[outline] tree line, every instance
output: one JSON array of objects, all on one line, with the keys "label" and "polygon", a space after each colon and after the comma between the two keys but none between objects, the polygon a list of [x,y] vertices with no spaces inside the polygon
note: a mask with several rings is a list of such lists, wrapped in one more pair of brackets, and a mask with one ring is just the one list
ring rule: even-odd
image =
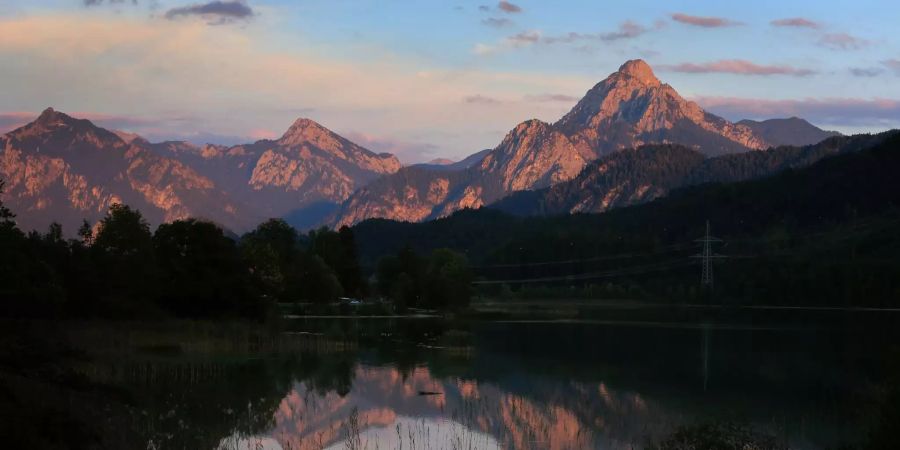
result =
[{"label": "tree line", "polygon": [[96,226],[84,222],[74,239],[67,239],[60,224],[51,224],[46,232],[18,230],[14,215],[0,200],[0,317],[89,317],[144,318],[182,317],[193,318],[245,318],[265,321],[274,312],[276,303],[306,302],[316,304],[330,304],[343,297],[394,300],[399,311],[409,307],[453,308],[468,303],[470,274],[466,258],[447,249],[437,250],[427,258],[408,251],[386,257],[373,281],[360,266],[354,232],[345,226],[337,231],[323,228],[302,234],[280,219],[270,219],[239,238],[231,238],[222,228],[211,222],[190,218],[162,224],[154,232],[139,211],[123,204],[114,204]]}]

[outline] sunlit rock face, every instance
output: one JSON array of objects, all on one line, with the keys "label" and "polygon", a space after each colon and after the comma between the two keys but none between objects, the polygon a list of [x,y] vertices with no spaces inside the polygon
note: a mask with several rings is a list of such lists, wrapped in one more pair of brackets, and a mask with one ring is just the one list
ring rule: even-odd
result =
[{"label": "sunlit rock face", "polygon": [[[476,164],[456,175],[446,196],[428,196],[431,186],[424,173],[414,174],[401,172],[388,177],[391,181],[371,185],[353,194],[343,206],[333,223],[340,225],[354,224],[367,218],[384,218],[405,221],[421,221],[442,217],[460,209],[477,207],[495,202],[513,192],[543,188],[573,179],[592,161],[608,153],[652,143],[678,143],[697,150],[707,156],[764,149],[772,145],[746,125],[735,124],[705,111],[695,103],[685,100],[670,86],[661,82],[643,60],[633,60],[625,63],[615,72],[589,90],[570,112],[553,125],[534,119],[519,124],[504,137],[503,141]],[[441,176],[433,170],[432,177]]]},{"label": "sunlit rock face", "polygon": [[123,202],[140,210],[152,224],[192,217],[210,219],[238,233],[269,217],[279,217],[317,202],[340,203],[358,188],[381,175],[396,172],[401,165],[394,155],[373,153],[341,137],[309,119],[298,119],[280,139],[230,147],[207,145],[200,147],[184,142],[151,143],[137,135],[110,131],[48,108],[33,122],[0,137],[0,178],[6,182],[5,203],[19,215],[18,222],[22,229],[44,229],[53,221],[61,222],[71,234],[84,218],[90,222],[98,221],[112,203]]},{"label": "sunlit rock face", "polygon": [[570,137],[574,145],[583,149],[591,149],[598,155],[625,148],[631,148],[643,144],[672,142],[692,147],[708,155],[763,149],[771,145],[755,134],[749,126],[734,124],[722,118],[706,112],[695,103],[685,100],[670,86],[661,82],[643,60],[633,60],[625,63],[614,73],[588,91],[584,97],[574,108],[555,124],[557,128]]},{"label": "sunlit rock face", "polygon": [[[394,173],[402,167],[399,160],[392,154],[376,154],[347,140],[310,119],[298,119],[278,140],[261,140],[254,143],[228,147],[208,145],[201,148],[184,143],[153,144],[163,154],[171,155],[188,164],[209,178],[238,201],[252,207],[251,211],[256,218],[281,217],[322,202],[336,204],[343,202],[355,191],[381,176]],[[326,217],[312,217],[309,221],[323,223]]]},{"label": "sunlit rock face", "polygon": [[[89,121],[76,119],[48,108],[33,122],[0,137],[0,178],[6,182],[4,200],[18,215],[17,221],[22,229],[43,229],[53,221],[60,222],[71,232],[85,219],[91,222],[98,220],[112,203],[126,203],[141,210],[151,222],[157,223],[195,216],[231,224],[239,224],[238,206],[211,181],[180,161],[159,155],[142,139],[134,138],[126,141],[116,134],[95,126]],[[218,205],[214,210],[208,205]]]}]

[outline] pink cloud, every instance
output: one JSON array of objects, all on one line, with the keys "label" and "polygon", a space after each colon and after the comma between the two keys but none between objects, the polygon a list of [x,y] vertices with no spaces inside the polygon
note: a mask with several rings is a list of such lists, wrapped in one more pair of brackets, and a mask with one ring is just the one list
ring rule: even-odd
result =
[{"label": "pink cloud", "polygon": [[255,140],[270,139],[276,139],[279,137],[279,133],[271,130],[265,129],[255,129],[250,131],[249,136]]},{"label": "pink cloud", "polygon": [[633,38],[645,33],[647,29],[641,25],[629,20],[620,24],[619,29],[614,32],[604,33],[599,36],[603,40],[610,41],[622,39]]},{"label": "pink cloud", "polygon": [[850,35],[846,33],[830,33],[828,34],[824,34],[818,41],[819,45],[825,47],[836,50],[858,50],[870,44],[867,40]]},{"label": "pink cloud", "polygon": [[677,72],[688,73],[728,73],[732,74],[765,76],[774,75],[806,76],[814,74],[816,71],[785,65],[761,65],[749,61],[736,59],[734,60],[722,60],[705,63],[684,63],[673,65],[667,65],[661,66],[661,68]]},{"label": "pink cloud", "polygon": [[496,105],[502,103],[501,101],[495,98],[490,97],[479,94],[464,97],[463,101],[467,104],[493,105]]},{"label": "pink cloud", "polygon": [[581,99],[577,96],[573,96],[564,94],[541,94],[537,95],[526,95],[524,98],[525,101],[536,102],[576,102]]},{"label": "pink cloud", "polygon": [[20,127],[34,120],[38,115],[38,114],[26,112],[8,112],[6,113],[0,113],[0,133],[5,133]]},{"label": "pink cloud", "polygon": [[793,116],[802,117],[812,122],[840,126],[866,126],[882,128],[891,128],[900,127],[900,100],[881,98],[868,99],[858,98],[813,98],[781,100],[730,97],[700,96],[692,99],[705,109],[731,119],[784,117]]},{"label": "pink cloud", "polygon": [[517,5],[507,1],[500,1],[497,6],[498,9],[506,13],[518,13],[522,12],[522,8]]},{"label": "pink cloud", "polygon": [[693,26],[708,28],[715,28],[741,25],[743,23],[720,17],[713,17],[695,16],[682,13],[675,13],[670,16],[674,21]]},{"label": "pink cloud", "polygon": [[898,75],[900,75],[900,59],[890,59],[882,61],[883,66],[884,65],[893,71]]},{"label": "pink cloud", "polygon": [[427,161],[435,158],[438,146],[428,143],[410,141],[390,136],[381,136],[362,132],[348,131],[340,134],[351,141],[372,151],[382,153],[391,153],[398,157],[402,163],[408,164]]},{"label": "pink cloud", "polygon": [[799,17],[789,18],[774,20],[769,23],[773,26],[780,27],[787,27],[806,28],[817,29],[821,28],[821,24],[817,22],[805,18]]}]

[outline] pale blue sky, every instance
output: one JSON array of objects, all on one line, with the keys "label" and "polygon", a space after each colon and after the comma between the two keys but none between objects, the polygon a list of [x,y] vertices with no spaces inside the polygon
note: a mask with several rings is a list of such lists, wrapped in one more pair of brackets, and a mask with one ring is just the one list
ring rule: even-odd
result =
[{"label": "pale blue sky", "polygon": [[138,132],[155,140],[171,138],[229,143],[279,135],[298,116],[309,117],[375,150],[397,152],[406,163],[442,156],[456,158],[494,145],[520,121],[535,117],[554,122],[588,89],[628,59],[643,58],[654,67],[658,77],[703,106],[730,119],[800,115],[823,127],[849,132],[900,127],[900,39],[896,27],[900,4],[892,1],[757,1],[753,2],[565,1],[462,2],[454,1],[247,0],[243,2],[191,0],[0,0],[0,132],[48,106],[94,119],[102,125]]}]

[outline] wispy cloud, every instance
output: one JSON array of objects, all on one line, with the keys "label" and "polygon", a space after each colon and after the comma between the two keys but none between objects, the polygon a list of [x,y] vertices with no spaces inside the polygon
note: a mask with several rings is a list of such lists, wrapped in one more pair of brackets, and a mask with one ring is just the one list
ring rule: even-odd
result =
[{"label": "wispy cloud", "polygon": [[880,75],[885,71],[882,69],[877,67],[863,68],[855,67],[848,69],[850,74],[856,77],[874,77]]},{"label": "wispy cloud", "polygon": [[481,20],[482,24],[493,27],[497,28],[501,28],[509,26],[513,24],[512,20],[505,18],[495,18],[488,18]]},{"label": "wispy cloud", "polygon": [[743,25],[743,23],[720,17],[697,16],[680,13],[675,13],[670,15],[671,19],[677,22],[693,26],[708,28],[717,28]]},{"label": "wispy cloud", "polygon": [[900,122],[900,100],[880,98],[869,99],[857,98],[815,98],[780,100],[728,97],[700,96],[692,99],[706,109],[731,119],[752,118],[764,118],[798,116],[816,123],[841,126],[863,126],[887,128],[897,127]]},{"label": "wispy cloud", "polygon": [[[587,41],[612,42],[620,40],[636,38],[652,30],[634,21],[629,20],[621,23],[616,31],[593,33],[571,32],[559,35],[545,36],[538,30],[524,31],[507,37],[498,43],[492,45],[480,43],[475,46],[473,50],[475,54],[486,55],[500,51],[521,48],[537,44],[572,44]],[[659,29],[663,27],[664,23],[656,23],[653,29]]]},{"label": "wispy cloud", "polygon": [[498,99],[492,97],[486,96],[479,94],[464,97],[463,102],[467,104],[492,105],[497,105],[502,103],[502,101]]},{"label": "wispy cloud", "polygon": [[788,65],[763,65],[744,60],[722,60],[705,63],[684,63],[673,65],[663,65],[659,67],[662,69],[684,73],[724,73],[744,75],[767,76],[774,75],[807,76],[817,73],[809,69],[799,68]]},{"label": "wispy cloud", "polygon": [[641,25],[631,21],[621,23],[617,31],[602,33],[587,33],[571,32],[560,35],[543,37],[542,42],[547,44],[568,43],[573,43],[579,41],[614,41],[622,39],[626,39],[635,38],[647,32],[649,30]]},{"label": "wispy cloud", "polygon": [[213,24],[223,24],[232,22],[238,20],[246,20],[252,18],[255,13],[247,4],[241,1],[220,1],[216,0],[207,3],[197,4],[181,7],[172,8],[164,14],[165,18],[172,20],[183,17],[194,16],[201,17]]},{"label": "wispy cloud", "polygon": [[545,93],[547,94],[530,95],[526,95],[523,99],[528,102],[539,102],[543,103],[556,102],[577,102],[580,98],[576,96],[569,95],[563,94],[555,94]]},{"label": "wispy cloud", "polygon": [[836,50],[857,50],[869,45],[869,41],[846,33],[829,33],[821,36],[818,42],[819,45],[828,48]]},{"label": "wispy cloud", "polygon": [[497,7],[499,10],[510,14],[519,13],[523,11],[521,7],[517,5],[507,1],[499,1]]},{"label": "wispy cloud", "polygon": [[345,131],[340,134],[353,142],[377,153],[391,153],[398,157],[402,163],[407,164],[422,162],[432,159],[438,154],[439,147],[431,143],[407,140],[391,136],[379,135],[354,131]]},{"label": "wispy cloud", "polygon": [[888,59],[883,61],[882,60],[882,64],[894,72],[898,75],[900,75],[900,59]]},{"label": "wispy cloud", "polygon": [[787,18],[774,20],[770,22],[771,25],[777,27],[787,27],[802,28],[819,29],[823,26],[818,22],[808,19],[800,17],[795,17],[793,18]]},{"label": "wispy cloud", "polygon": [[629,20],[620,24],[618,30],[613,32],[603,33],[599,35],[600,39],[606,41],[612,41],[622,39],[635,38],[647,32],[647,28],[639,24]]},{"label": "wispy cloud", "polygon": [[488,55],[499,51],[525,47],[538,43],[541,39],[541,33],[537,30],[523,31],[507,37],[498,43],[492,45],[480,43],[476,44],[473,50],[474,53],[480,55]]},{"label": "wispy cloud", "polygon": [[83,0],[84,6],[98,6],[106,4],[109,5],[121,4],[125,4],[129,3],[133,5],[137,5],[139,0]]}]

